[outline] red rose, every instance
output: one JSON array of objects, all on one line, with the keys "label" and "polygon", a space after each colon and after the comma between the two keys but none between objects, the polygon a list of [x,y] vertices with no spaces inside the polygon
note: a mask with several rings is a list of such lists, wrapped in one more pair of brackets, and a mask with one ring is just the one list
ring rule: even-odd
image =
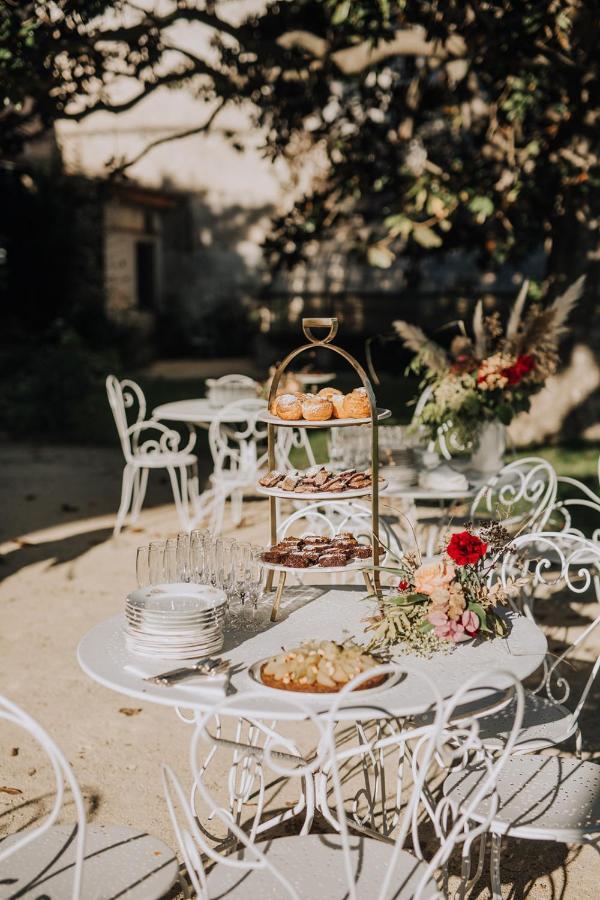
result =
[{"label": "red rose", "polygon": [[513,365],[502,370],[502,374],[507,378],[510,386],[516,386],[528,374],[535,368],[535,361],[533,357],[527,354],[520,355]]},{"label": "red rose", "polygon": [[398,584],[398,590],[402,592],[408,590],[410,586],[408,582],[405,580],[401,580]]},{"label": "red rose", "polygon": [[476,564],[485,554],[487,551],[487,544],[475,535],[471,535],[467,530],[457,534],[453,534],[449,543],[446,549],[448,556],[458,565]]}]

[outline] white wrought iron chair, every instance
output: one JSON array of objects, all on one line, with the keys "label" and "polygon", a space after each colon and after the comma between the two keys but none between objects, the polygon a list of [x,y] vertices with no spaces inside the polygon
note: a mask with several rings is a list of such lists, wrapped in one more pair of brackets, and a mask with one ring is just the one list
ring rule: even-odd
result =
[{"label": "white wrought iron chair", "polygon": [[[529,578],[523,611],[533,618],[535,591],[541,589],[547,589],[559,595],[560,604],[567,603],[567,598],[576,600],[591,591],[594,613],[587,625],[581,628],[574,639],[562,653],[548,653],[540,682],[535,689],[526,691],[523,725],[514,749],[515,754],[529,753],[549,748],[574,738],[577,755],[581,755],[582,737],[579,722],[582,711],[589,696],[600,667],[600,654],[592,650],[589,674],[583,685],[578,688],[578,698],[566,706],[572,694],[569,676],[574,671],[569,663],[574,655],[584,649],[589,638],[600,623],[600,546],[595,546],[577,535],[559,535],[551,533],[534,533],[517,537],[512,543],[513,550],[504,557],[499,578],[506,589],[516,579]],[[515,715],[511,706],[481,721],[481,736],[488,746],[501,746],[506,739],[507,728]]]},{"label": "white wrought iron chair", "polygon": [[[161,841],[135,828],[86,824],[86,813],[82,794],[74,774],[62,751],[39,724],[16,704],[0,695],[0,722],[23,730],[39,745],[46,755],[54,775],[55,797],[47,816],[41,823],[16,832],[0,841],[0,896],[7,899],[20,897],[32,900],[44,897],[79,900],[91,900],[101,895],[107,897],[127,896],[131,900],[157,900],[165,895],[179,879],[179,865],[173,851]],[[65,796],[65,784],[69,789],[75,809],[76,821],[74,825],[57,824]]]},{"label": "white wrought iron chair", "polygon": [[[222,531],[226,501],[230,498],[232,523],[237,526],[241,522],[244,494],[255,489],[261,472],[267,464],[267,454],[266,443],[268,426],[260,418],[265,411],[265,402],[259,399],[250,399],[234,402],[223,408],[211,423],[209,431],[209,443],[215,469],[210,477],[210,488],[201,495],[196,504],[196,517],[209,516],[210,528],[215,534]],[[276,438],[276,461],[280,468],[288,468],[288,458],[293,438],[291,429],[279,429]]]},{"label": "white wrought iron chair", "polygon": [[[478,742],[476,724],[463,720],[457,729],[449,723],[458,707],[467,699],[476,677],[463,686],[453,699],[445,704],[436,685],[408,662],[382,666],[358,676],[332,699],[327,711],[319,713],[309,698],[291,695],[283,700],[282,717],[303,721],[303,744],[310,742],[315,749],[301,754],[295,741],[267,728],[262,746],[237,744],[238,766],[244,761],[251,768],[258,787],[250,822],[244,823],[210,790],[215,780],[206,776],[204,743],[213,750],[235,743],[223,739],[220,731],[232,705],[248,707],[254,701],[265,701],[262,690],[226,698],[197,721],[190,756],[196,799],[201,798],[204,812],[228,834],[227,849],[239,848],[226,856],[214,846],[195,807],[191,806],[175,773],[163,765],[163,781],[168,808],[193,888],[199,899],[249,897],[303,898],[338,895],[341,890],[350,899],[438,900],[444,896],[434,876],[445,865],[457,840],[463,842],[464,872],[468,878],[471,842],[486,829],[492,814],[477,827],[467,829],[469,813],[491,791],[512,746],[493,759]],[[373,744],[368,740],[348,750],[335,747],[335,726],[353,690],[378,673],[399,679],[409,673],[426,682],[432,701],[428,723],[397,728]],[[362,755],[376,755],[398,746],[412,780],[397,818],[395,839],[385,841],[361,834],[361,828],[349,818],[344,805],[345,764]],[[308,785],[314,777],[321,806],[331,826],[332,834],[308,834],[306,826],[299,835],[257,842],[258,822],[264,811],[265,786],[269,774],[280,782],[299,779]],[[462,765],[467,753],[478,751],[487,766],[487,776],[468,806],[450,824],[446,802],[438,812],[426,786],[436,759],[447,765]],[[424,810],[433,822],[440,846],[426,863],[418,833]],[[371,710],[365,698],[365,718],[371,720],[382,715],[381,694]],[[522,689],[512,676],[506,675],[519,697]],[[409,833],[413,844],[412,852],[404,848]],[[520,724],[518,707],[514,733]],[[213,867],[207,873],[204,859]]]},{"label": "white wrought iron chair", "polygon": [[551,528],[564,534],[573,534],[582,536],[600,544],[600,456],[598,462],[598,471],[599,493],[595,493],[592,489],[577,479],[566,476],[557,476],[557,483],[559,494],[564,495],[557,498],[550,511],[548,521]]},{"label": "white wrought iron chair", "polygon": [[[189,505],[198,492],[197,457],[191,452],[197,439],[192,429],[187,442],[182,448],[180,435],[160,422],[146,418],[147,409],[143,390],[134,382],[127,379],[120,381],[113,375],[109,375],[106,380],[108,399],[113,414],[125,460],[122,483],[121,499],[113,534],[118,535],[130,510],[132,524],[137,521],[145,496],[149,470],[154,469],[165,469],[169,476],[176,508],[182,526],[186,531],[191,529]],[[128,410],[133,412],[133,423],[128,420]]]},{"label": "white wrought iron chair", "polygon": [[416,527],[417,534],[421,536],[426,556],[434,555],[443,534],[450,525],[455,528],[469,521],[486,520],[496,520],[514,534],[520,531],[543,530],[548,518],[556,496],[556,475],[554,469],[546,460],[536,457],[527,457],[510,463],[486,480],[473,499],[467,516],[453,516],[450,521],[429,515],[417,518]]},{"label": "white wrought iron chair", "polygon": [[232,403],[257,398],[260,391],[260,384],[250,377],[242,374],[228,374],[215,379],[206,379],[206,384],[209,401],[219,406],[226,406]]},{"label": "white wrought iron chair", "polygon": [[[467,804],[471,807],[469,818],[479,826],[488,821],[492,839],[490,863],[493,900],[502,900],[500,862],[502,836],[508,836],[524,840],[554,841],[576,845],[593,844],[597,846],[600,839],[600,765],[571,757],[540,755],[514,755],[507,759],[496,780],[493,807],[486,797],[474,805],[472,801],[476,791],[481,795],[480,787],[487,773],[485,769],[476,764],[465,770],[449,775],[444,784],[444,793],[455,815],[464,812]],[[482,859],[480,854],[479,874]]]},{"label": "white wrought iron chair", "polygon": [[494,519],[500,521],[508,529],[514,531],[543,531],[556,496],[556,474],[552,466],[544,459],[537,457],[526,457],[507,464],[496,474],[490,477],[479,490],[471,505],[470,519]]}]

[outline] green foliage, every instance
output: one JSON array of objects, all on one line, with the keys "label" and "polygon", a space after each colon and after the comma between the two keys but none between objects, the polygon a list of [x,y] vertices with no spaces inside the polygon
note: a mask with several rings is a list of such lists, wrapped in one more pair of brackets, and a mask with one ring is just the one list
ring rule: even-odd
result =
[{"label": "green foliage", "polygon": [[[0,5],[0,154],[11,154],[61,116],[79,119],[98,110],[129,110],[160,86],[190,86],[201,110],[197,130],[205,130],[221,108],[248,100],[257,132],[264,135],[264,155],[271,159],[293,156],[315,146],[327,160],[312,188],[275,222],[266,249],[271,268],[292,266],[315,251],[318,240],[334,238],[382,269],[390,268],[399,253],[416,267],[421,258],[457,248],[471,247],[487,269],[516,263],[533,250],[550,247],[553,266],[568,266],[567,254],[552,253],[558,234],[591,234],[600,179],[598,144],[600,0],[525,0],[521,3],[466,0],[275,0],[233,22],[212,0],[174,3],[148,11],[126,0],[22,0]],[[206,50],[174,52],[172,27],[199,23],[212,36]],[[118,73],[136,80],[139,90],[123,101],[112,101],[107,87]],[[113,160],[114,171],[124,171],[132,160]],[[232,145],[240,147],[240,135],[231,132]]]}]

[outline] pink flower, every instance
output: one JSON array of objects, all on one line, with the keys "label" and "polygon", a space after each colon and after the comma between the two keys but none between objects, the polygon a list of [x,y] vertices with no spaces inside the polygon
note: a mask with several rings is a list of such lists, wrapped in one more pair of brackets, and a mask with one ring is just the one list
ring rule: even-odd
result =
[{"label": "pink flower", "polygon": [[463,626],[468,635],[473,636],[477,633],[480,627],[480,620],[476,613],[467,610],[462,614],[461,621]]},{"label": "pink flower", "polygon": [[436,626],[444,626],[448,623],[448,619],[447,615],[443,612],[439,610],[431,610],[427,615],[427,619],[432,625]]},{"label": "pink flower", "polygon": [[438,610],[433,610],[427,614],[427,619],[434,627],[434,633],[439,638],[457,643],[468,639],[463,624],[449,619],[446,614]]},{"label": "pink flower", "polygon": [[445,559],[441,559],[430,563],[423,564],[416,569],[414,576],[415,591],[430,596],[437,589],[444,589],[453,579],[455,575],[455,569],[453,563]]}]

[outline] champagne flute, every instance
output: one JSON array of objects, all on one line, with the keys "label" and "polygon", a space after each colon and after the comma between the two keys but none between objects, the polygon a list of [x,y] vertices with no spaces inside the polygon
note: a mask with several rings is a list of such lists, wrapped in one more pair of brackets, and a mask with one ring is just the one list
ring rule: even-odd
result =
[{"label": "champagne flute", "polygon": [[179,582],[188,582],[191,580],[190,571],[190,535],[186,532],[181,532],[177,534],[176,545],[176,566],[177,576],[176,580]]},{"label": "champagne flute", "polygon": [[149,557],[149,545],[145,545],[137,548],[136,555],[136,572],[138,587],[142,588],[147,586],[150,584]]},{"label": "champagne flute", "polygon": [[149,576],[149,583],[153,585],[162,583],[165,579],[164,574],[164,565],[165,545],[165,541],[154,541],[149,544],[148,558]]},{"label": "champagne flute", "polygon": [[170,538],[165,542],[164,557],[164,577],[166,583],[175,583],[179,582],[177,560],[177,539]]}]

